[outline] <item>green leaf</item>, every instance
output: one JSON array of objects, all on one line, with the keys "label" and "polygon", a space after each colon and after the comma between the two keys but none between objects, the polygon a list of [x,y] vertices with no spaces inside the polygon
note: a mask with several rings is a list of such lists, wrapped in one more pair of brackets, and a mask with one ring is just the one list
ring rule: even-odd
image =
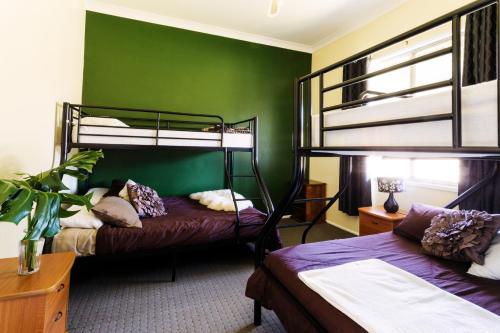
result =
[{"label": "green leaf", "polygon": [[78,213],[80,210],[71,211],[67,210],[61,208],[59,211],[59,218],[67,218],[72,216]]},{"label": "green leaf", "polygon": [[30,189],[26,188],[21,188],[16,195],[2,205],[0,212],[0,221],[12,222],[13,223],[18,224],[31,212],[33,204],[33,200],[36,194]]},{"label": "green leaf", "polygon": [[11,197],[15,194],[16,194],[19,189],[19,188],[10,182],[4,180],[0,180],[0,206]]},{"label": "green leaf", "polygon": [[53,200],[50,207],[50,219],[48,227],[44,230],[43,235],[45,237],[52,237],[56,235],[60,230],[59,209],[60,209],[61,201],[61,197],[58,195],[56,195]]},{"label": "green leaf", "polygon": [[36,207],[35,212],[31,219],[27,234],[24,239],[29,240],[38,240],[42,234],[49,224],[51,216],[50,215],[50,209],[51,201],[54,200],[50,193],[38,192],[36,200]]},{"label": "green leaf", "polygon": [[68,189],[63,183],[60,175],[56,172],[53,172],[40,179],[40,183],[43,189],[48,189],[47,192],[58,192],[62,190],[66,190]]},{"label": "green leaf", "polygon": [[59,194],[61,198],[61,203],[66,204],[68,204],[80,206],[85,206],[88,210],[92,208],[93,206],[90,200],[92,199],[93,193],[89,193],[83,196],[79,195],[72,194],[66,193],[59,193]]}]

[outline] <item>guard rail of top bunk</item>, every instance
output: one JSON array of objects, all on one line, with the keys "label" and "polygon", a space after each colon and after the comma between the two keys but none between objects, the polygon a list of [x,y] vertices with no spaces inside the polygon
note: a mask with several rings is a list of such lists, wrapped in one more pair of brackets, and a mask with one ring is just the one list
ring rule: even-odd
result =
[{"label": "guard rail of top bunk", "polygon": [[[226,123],[222,117],[218,115],[195,113],[189,113],[161,110],[88,105],[64,103],[62,117],[62,155],[66,155],[72,148],[108,148],[119,149],[123,148],[160,147],[192,149],[222,150],[226,148],[234,151],[249,151],[256,146],[257,136],[255,132],[257,128],[257,121],[256,117],[233,123]],[[226,129],[233,129],[242,124],[248,124],[243,128],[249,130],[245,134],[252,134],[252,142],[247,146],[240,147],[236,146],[225,147]],[[80,133],[83,126],[90,128],[128,129],[142,129],[155,131],[154,135],[132,135],[120,134]],[[128,144],[84,143],[81,137],[123,138],[134,139],[150,139],[155,142],[149,144]],[[121,121],[141,122],[141,125],[133,125],[129,127],[93,124],[82,124],[82,120],[86,117],[105,119],[113,119]],[[182,131],[190,131],[204,133],[216,133],[221,135],[217,138],[161,136],[161,130]],[[193,144],[180,146],[159,143],[162,139],[200,141],[218,143],[210,146]],[[202,131],[210,127],[210,131]],[[68,156],[61,156],[62,160]],[[74,135],[77,140],[72,140]]]},{"label": "guard rail of top bunk", "polygon": [[[352,167],[348,171],[348,176],[343,187],[332,197],[322,198],[296,199],[300,192],[305,175],[306,158],[310,157],[346,155],[351,159],[355,155],[366,155],[370,152],[380,152],[388,155],[394,152],[411,153],[429,153],[433,157],[449,157],[450,153],[459,158],[500,160],[500,78],[499,74],[500,60],[500,48],[498,40],[500,35],[500,26],[498,22],[500,15],[499,0],[478,0],[406,32],[340,61],[325,67],[295,80],[294,113],[294,169],[290,188],[268,219],[257,240],[255,248],[255,268],[262,266],[266,253],[264,244],[271,231],[275,229],[290,205],[310,201],[323,201],[328,203],[311,221],[301,224],[307,226],[302,235],[302,243],[305,243],[308,232],[347,189],[351,180]],[[461,95],[462,88],[461,75],[461,53],[460,24],[462,16],[493,4],[497,4],[497,40],[496,68],[497,84],[496,88],[497,98],[497,142],[495,146],[481,147],[467,147],[462,144]],[[404,98],[412,94],[446,87],[451,86],[452,108],[451,113],[355,124],[346,126],[324,126],[324,112],[358,106],[371,102],[400,97]],[[348,128],[351,129],[430,122],[443,120],[452,120],[452,137],[451,146],[324,146],[324,133]],[[452,79],[389,93],[374,92],[374,97],[361,96],[358,100],[350,101],[327,107],[324,106],[324,93],[363,81],[386,73],[452,53]],[[324,87],[324,75],[347,64],[366,57],[385,48],[449,22],[452,22],[452,46],[406,61],[329,86]],[[306,115],[303,99],[311,101],[311,80],[319,77],[319,147],[312,147],[312,119],[310,105]],[[497,162],[489,173],[447,205],[446,208],[454,208],[469,197],[489,184],[498,173]],[[259,301],[254,301],[254,325],[261,325],[261,305]],[[292,302],[297,304],[304,314],[309,314],[284,287],[282,289]],[[278,279],[267,269],[262,270],[280,284]],[[305,115],[308,121],[305,129],[304,122]]]},{"label": "guard rail of top bunk", "polygon": [[[461,45],[460,32],[462,16],[487,6],[498,3],[498,0],[479,0],[435,19],[431,21],[340,61],[301,77],[296,80],[295,85],[295,140],[294,144],[295,152],[310,155],[326,155],[334,153],[348,155],[354,152],[375,151],[415,152],[469,154],[493,154],[500,153],[500,108],[497,114],[497,145],[484,147],[474,146],[463,146],[462,141],[462,110],[461,93],[462,89],[461,74]],[[399,97],[407,97],[412,94],[443,88],[451,86],[452,104],[451,113],[436,114],[421,116],[335,126],[324,126],[324,112],[359,106],[369,103]],[[325,133],[348,129],[360,129],[374,127],[452,120],[451,146],[325,146]],[[329,106],[324,106],[324,97],[325,93],[367,80],[390,72],[443,56],[448,54],[452,54],[452,75],[451,79],[432,83],[388,93],[376,93],[376,96],[359,98],[359,99]],[[325,87],[325,75],[350,63],[363,58],[392,45],[418,35],[451,21],[451,46],[372,72],[362,75]],[[312,116],[310,110],[304,110],[304,98],[311,102],[311,83],[312,79],[319,79],[319,146],[312,147]],[[500,103],[500,80],[497,80],[497,103]],[[304,126],[304,117],[309,117],[306,126]],[[497,63],[500,63],[500,55],[497,51]],[[497,35],[499,28],[497,24]]]},{"label": "guard rail of top bunk", "polygon": [[[222,151],[224,155],[225,186],[230,190],[235,209],[235,240],[239,242],[242,228],[254,226],[258,224],[241,224],[238,203],[244,200],[261,201],[268,218],[273,211],[274,206],[267,187],[258,167],[258,118],[255,117],[227,124],[221,116],[208,114],[179,112],[160,110],[88,105],[64,103],[62,117],[61,146],[61,163],[65,162],[71,149],[115,149],[162,148],[184,150]],[[234,187],[234,178],[254,178],[259,192],[257,197],[241,199],[236,198]],[[92,128],[141,129],[153,130],[155,135],[143,136],[118,134],[114,133],[110,134],[80,133],[80,129],[84,126]],[[115,138],[149,139],[154,141],[154,144],[86,143],[80,142],[80,136],[108,137]],[[224,136],[233,132],[226,133],[227,128],[240,130],[246,129],[243,134],[251,135],[251,142],[246,147],[232,146],[228,147],[224,145]],[[235,152],[243,152],[250,153],[251,174],[245,175],[234,174],[234,156]],[[220,134],[220,138],[166,137],[161,136],[161,130],[195,132],[206,133],[207,125],[210,129],[209,133]],[[139,124],[128,127],[96,124],[80,124],[85,117],[104,119],[111,119]],[[160,144],[161,139],[184,140],[195,140],[217,142],[217,145],[209,146]],[[73,140],[73,133],[76,129],[76,140]]]}]

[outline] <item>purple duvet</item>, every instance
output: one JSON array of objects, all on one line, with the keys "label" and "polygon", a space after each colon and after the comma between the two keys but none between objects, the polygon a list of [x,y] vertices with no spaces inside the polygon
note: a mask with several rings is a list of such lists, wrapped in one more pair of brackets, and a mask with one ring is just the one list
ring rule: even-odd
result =
[{"label": "purple duvet", "polygon": [[[199,245],[235,239],[235,212],[214,211],[186,197],[166,197],[162,199],[168,213],[164,216],[142,219],[142,229],[136,228],[124,228],[105,225],[98,230],[96,238],[96,255],[106,254],[126,253],[159,249],[170,247],[181,247],[193,245]],[[265,222],[266,215],[255,208],[248,208],[240,211],[240,226],[251,225],[240,229],[240,236],[245,239],[252,239],[256,237],[262,228],[259,224]],[[280,247],[277,237],[273,241],[274,248]]]},{"label": "purple duvet", "polygon": [[[264,264],[284,286],[328,332],[366,332],[366,331],[318,295],[299,280],[297,272],[333,266],[354,261],[375,258],[385,261],[417,276],[445,290],[480,306],[500,316],[500,281],[475,277],[466,273],[469,264],[454,262],[421,254],[419,244],[391,233],[384,233],[377,235],[307,244],[290,247],[275,251],[267,257]],[[314,328],[280,288],[266,274],[263,270],[258,269],[248,280],[246,291],[248,297],[261,301],[265,307],[274,310],[287,330],[291,332],[315,332]]]}]

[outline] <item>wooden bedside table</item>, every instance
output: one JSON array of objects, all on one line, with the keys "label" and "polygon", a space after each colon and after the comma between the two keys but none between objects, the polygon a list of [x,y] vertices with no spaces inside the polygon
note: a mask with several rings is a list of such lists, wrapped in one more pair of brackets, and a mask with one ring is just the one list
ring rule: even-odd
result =
[{"label": "wooden bedside table", "polygon": [[42,255],[40,271],[28,276],[21,276],[17,275],[18,258],[0,259],[0,333],[21,332],[66,332],[70,273],[75,257],[72,252]]},{"label": "wooden bedside table", "polygon": [[360,236],[375,234],[383,232],[391,231],[403,220],[406,215],[402,213],[388,213],[384,210],[383,206],[372,206],[370,207],[361,207],[358,209],[359,213],[359,232]]},{"label": "wooden bedside table", "polygon": [[[300,221],[305,221],[310,222],[323,208],[326,204],[326,201],[319,201],[315,202],[308,202],[300,204],[294,204],[292,208],[292,216]],[[319,198],[326,197],[326,183],[321,182],[313,180],[308,180],[304,182],[301,192],[298,197],[302,199]],[[326,214],[324,214],[317,223],[326,223]]]}]

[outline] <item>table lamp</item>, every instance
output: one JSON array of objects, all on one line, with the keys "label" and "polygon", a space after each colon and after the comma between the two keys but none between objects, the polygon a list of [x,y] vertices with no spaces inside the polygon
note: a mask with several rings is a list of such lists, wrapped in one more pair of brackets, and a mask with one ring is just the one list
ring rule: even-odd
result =
[{"label": "table lamp", "polygon": [[392,177],[377,177],[378,187],[378,192],[389,193],[389,197],[384,204],[384,209],[389,213],[395,213],[399,210],[399,206],[394,197],[394,193],[399,192],[404,192],[405,188],[404,184],[404,180],[402,178]]}]

